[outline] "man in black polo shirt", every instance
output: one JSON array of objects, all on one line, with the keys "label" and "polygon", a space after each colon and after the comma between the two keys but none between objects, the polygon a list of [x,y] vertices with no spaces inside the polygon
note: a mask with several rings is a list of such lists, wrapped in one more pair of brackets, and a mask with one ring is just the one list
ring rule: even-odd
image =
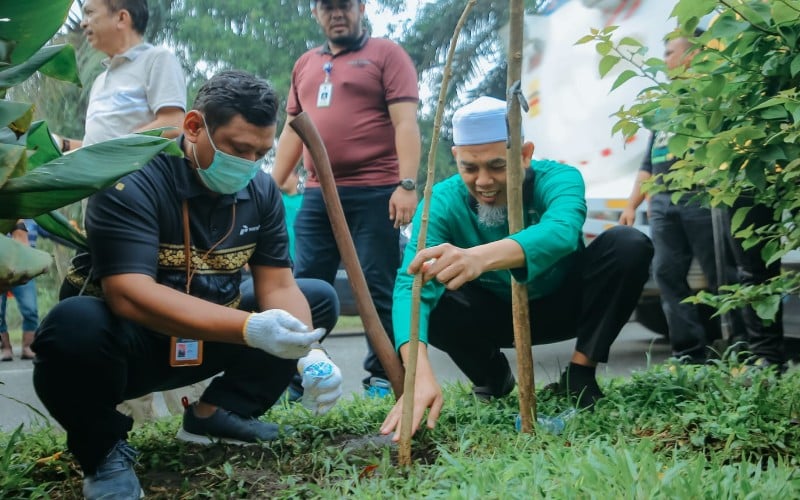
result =
[{"label": "man in black polo shirt", "polygon": [[[89,200],[86,222],[92,265],[92,279],[100,280],[102,298],[86,296],[68,297],[53,308],[36,333],[34,383],[39,398],[67,432],[67,443],[84,471],[84,495],[88,498],[139,498],[140,486],[132,467],[137,453],[125,442],[133,420],[115,410],[119,402],[155,391],[179,387],[217,375],[197,403],[187,406],[179,438],[196,442],[254,443],[278,438],[279,426],[257,419],[279,398],[297,368],[304,374],[304,404],[317,414],[329,410],[341,393],[341,373],[316,343],[337,321],[338,304],[333,287],[319,280],[294,280],[290,266],[289,247],[280,192],[271,178],[260,170],[262,159],[272,147],[276,131],[277,97],[268,83],[243,72],[231,71],[218,74],[203,86],[183,123],[183,135],[177,139],[185,157],[162,155]],[[240,290],[243,265],[249,265],[254,279]]]}]

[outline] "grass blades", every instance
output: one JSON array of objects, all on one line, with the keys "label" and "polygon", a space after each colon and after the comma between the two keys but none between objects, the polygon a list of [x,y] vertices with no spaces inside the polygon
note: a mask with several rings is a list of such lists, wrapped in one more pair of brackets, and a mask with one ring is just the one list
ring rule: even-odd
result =
[{"label": "grass blades", "polygon": [[[800,371],[795,369],[778,379],[771,370],[756,370],[731,360],[707,366],[657,365],[627,378],[600,381],[607,396],[592,412],[581,412],[569,420],[562,435],[517,433],[513,423],[518,410],[516,393],[487,405],[475,399],[465,384],[447,385],[443,414],[436,428],[418,433],[413,442],[413,467],[397,467],[397,449],[374,437],[393,400],[353,398],[342,402],[326,416],[314,418],[299,405],[278,404],[263,419],[293,425],[295,434],[264,447],[197,447],[172,439],[180,424],[179,416],[135,427],[129,441],[143,453],[136,468],[148,498],[526,498],[795,498],[800,497]],[[64,436],[52,428],[0,435],[0,498],[74,498],[80,495],[80,470],[65,449]],[[539,414],[554,415],[569,407],[564,399],[539,391]]]}]

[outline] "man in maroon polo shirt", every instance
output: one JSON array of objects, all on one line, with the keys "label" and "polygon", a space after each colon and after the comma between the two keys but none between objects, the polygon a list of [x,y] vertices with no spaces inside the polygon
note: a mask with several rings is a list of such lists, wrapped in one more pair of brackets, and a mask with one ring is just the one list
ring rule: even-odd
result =
[{"label": "man in maroon polo shirt", "polygon": [[[384,328],[392,340],[392,292],[399,261],[399,227],[410,222],[417,205],[416,182],[421,146],[416,112],[419,101],[416,70],[408,54],[397,44],[387,39],[370,37],[361,24],[365,8],[361,0],[317,0],[312,12],[327,38],[326,43],[303,54],[295,63],[287,106],[287,124],[302,111],[307,113],[319,131],[327,149],[344,212],[371,295]],[[333,284],[340,258],[326,210],[314,164],[298,135],[285,125],[278,143],[273,175],[280,186],[303,155],[304,165],[309,172],[303,203],[295,222],[295,277],[317,277]],[[370,375],[364,379],[365,390],[372,394],[389,394],[389,387],[384,370],[369,344],[364,366]]]}]

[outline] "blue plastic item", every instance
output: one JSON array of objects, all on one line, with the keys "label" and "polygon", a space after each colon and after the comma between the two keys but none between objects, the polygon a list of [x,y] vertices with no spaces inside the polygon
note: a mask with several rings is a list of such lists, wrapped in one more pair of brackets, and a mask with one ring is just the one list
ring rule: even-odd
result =
[{"label": "blue plastic item", "polygon": [[[550,416],[542,414],[538,414],[536,421],[536,430],[541,430],[550,434],[557,435],[561,434],[565,428],[568,420],[578,413],[578,409],[571,408],[555,416]],[[521,431],[521,416],[518,414],[515,419],[515,427],[517,431]]]}]

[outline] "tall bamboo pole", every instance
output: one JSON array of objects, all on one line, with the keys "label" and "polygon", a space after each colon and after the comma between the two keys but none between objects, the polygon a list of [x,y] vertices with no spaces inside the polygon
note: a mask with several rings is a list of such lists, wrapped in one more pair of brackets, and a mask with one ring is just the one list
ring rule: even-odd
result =
[{"label": "tall bamboo pole", "polygon": [[298,135],[307,148],[313,159],[333,233],[344,267],[347,272],[359,314],[364,324],[366,334],[391,383],[396,399],[401,396],[403,388],[403,367],[380,320],[370,294],[353,242],[338,194],[327,151],[320,135],[307,113],[301,112],[288,124]]},{"label": "tall bamboo pole", "polygon": [[[407,466],[411,464],[411,432],[413,423],[415,383],[419,342],[419,314],[422,284],[421,273],[414,276],[412,288],[411,321],[408,354],[408,358],[405,363],[404,398],[403,403],[398,454],[398,464]],[[423,208],[417,242],[417,251],[426,246],[427,230],[431,195],[434,182],[435,166],[435,158],[447,90],[452,71],[452,62],[458,38],[469,13],[478,0],[469,0],[457,24],[451,40],[444,69],[433,127],[433,131],[428,158],[426,182],[423,197]]]},{"label": "tall bamboo pole", "polygon": [[[522,200],[522,129],[520,104],[517,100],[519,95],[515,90],[521,79],[524,13],[523,0],[510,0],[509,21],[508,67],[507,78],[510,91],[507,97],[508,111],[509,144],[507,160],[507,178],[509,233],[513,234],[523,229]],[[514,334],[518,368],[519,400],[522,432],[532,433],[536,403],[532,355],[527,286],[512,279],[512,303]]]}]

